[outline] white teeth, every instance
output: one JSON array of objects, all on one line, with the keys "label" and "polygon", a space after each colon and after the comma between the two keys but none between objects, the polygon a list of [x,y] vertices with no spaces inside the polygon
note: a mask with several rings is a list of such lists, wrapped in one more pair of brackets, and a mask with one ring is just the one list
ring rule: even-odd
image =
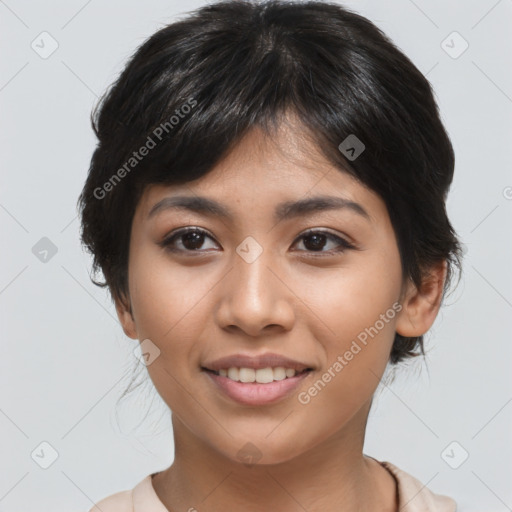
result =
[{"label": "white teeth", "polygon": [[227,369],[220,369],[218,373],[219,375],[227,377],[232,380],[247,383],[257,382],[258,383],[269,383],[274,381],[278,381],[295,376],[297,372],[294,369],[281,367],[277,367],[273,368],[269,367],[260,369],[231,367]]},{"label": "white teeth", "polygon": [[268,383],[273,381],[273,372],[272,368],[265,368],[261,369],[257,369],[255,373],[255,378],[256,382],[261,383]]},{"label": "white teeth", "polygon": [[249,382],[253,382],[255,381],[255,377],[256,371],[252,368],[240,368],[239,371],[239,378],[240,382],[245,382],[243,383]]},{"label": "white teeth", "polygon": [[285,368],[281,367],[278,367],[273,369],[273,379],[276,380],[282,380],[286,378],[286,372]]},{"label": "white teeth", "polygon": [[232,380],[239,381],[239,372],[238,368],[234,367],[232,367],[227,370],[227,376]]}]

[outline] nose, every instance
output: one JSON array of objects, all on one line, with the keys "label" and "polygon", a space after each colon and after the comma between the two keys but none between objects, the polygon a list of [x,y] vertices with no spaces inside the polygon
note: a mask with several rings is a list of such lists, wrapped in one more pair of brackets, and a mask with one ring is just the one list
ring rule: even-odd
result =
[{"label": "nose", "polygon": [[236,253],[233,258],[233,266],[224,278],[218,287],[219,301],[216,311],[216,321],[221,328],[234,331],[239,329],[249,336],[256,337],[265,334],[288,331],[292,328],[295,318],[294,302],[295,296],[285,276],[281,275],[276,264],[272,264],[273,255],[264,251],[255,261],[248,262]]}]

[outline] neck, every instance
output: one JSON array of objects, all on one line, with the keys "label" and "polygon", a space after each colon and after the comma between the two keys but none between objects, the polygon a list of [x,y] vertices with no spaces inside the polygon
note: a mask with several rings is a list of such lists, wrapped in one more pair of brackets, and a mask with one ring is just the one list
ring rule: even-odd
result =
[{"label": "neck", "polygon": [[290,512],[302,509],[311,512],[354,512],[362,510],[377,510],[394,512],[398,508],[395,499],[396,485],[392,476],[376,460],[363,456],[364,433],[369,406],[358,413],[345,428],[337,432],[310,450],[282,463],[248,465],[225,456],[197,438],[186,426],[173,416],[173,426],[175,446],[175,458],[171,467],[153,477],[153,486],[159,498],[170,511],[197,509],[206,512],[223,512],[227,509],[260,512],[271,510]]}]

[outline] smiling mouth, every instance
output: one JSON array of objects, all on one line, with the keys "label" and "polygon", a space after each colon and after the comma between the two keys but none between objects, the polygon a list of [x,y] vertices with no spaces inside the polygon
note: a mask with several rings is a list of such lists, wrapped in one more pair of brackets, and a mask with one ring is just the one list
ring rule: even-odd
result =
[{"label": "smiling mouth", "polygon": [[216,371],[201,366],[201,369],[218,391],[240,405],[254,407],[264,406],[280,402],[291,395],[313,372],[313,368],[297,369],[282,367],[251,368],[245,367],[232,367]]},{"label": "smiling mouth", "polygon": [[251,384],[264,384],[289,379],[303,374],[312,371],[312,368],[306,368],[301,371],[296,371],[295,369],[282,367],[253,368],[243,367],[232,367],[216,371],[201,366],[202,370],[221,377],[225,377],[230,380],[237,382]]}]

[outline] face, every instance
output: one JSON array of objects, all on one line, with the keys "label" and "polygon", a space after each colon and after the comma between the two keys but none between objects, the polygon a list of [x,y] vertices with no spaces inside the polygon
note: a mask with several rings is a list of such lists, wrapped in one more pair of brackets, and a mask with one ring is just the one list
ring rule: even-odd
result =
[{"label": "face", "polygon": [[[154,185],[147,189],[137,207],[132,226],[129,261],[129,286],[132,316],[116,303],[125,334],[144,343],[143,350],[149,353],[148,372],[157,390],[173,413],[173,423],[190,437],[235,461],[246,455],[262,463],[276,463],[292,459],[334,438],[363,428],[371,399],[389,358],[396,329],[411,323],[400,303],[402,284],[400,258],[394,232],[383,200],[346,173],[330,165],[316,150],[292,135],[296,132],[283,127],[278,137],[268,140],[255,128],[230,154],[205,177],[181,186]],[[194,211],[167,200],[180,196],[213,200],[224,210],[225,216],[210,211]],[[273,380],[267,383],[235,382],[221,370],[218,376],[205,368],[220,370],[214,361],[236,354],[256,359],[221,362],[219,367],[249,368],[238,372],[238,379]],[[286,378],[287,370],[255,371],[256,366],[292,368],[294,362],[256,360],[258,356],[271,353],[295,361],[310,369]],[[282,204],[309,201],[320,196],[346,200],[346,206],[306,208],[284,208]]]}]

